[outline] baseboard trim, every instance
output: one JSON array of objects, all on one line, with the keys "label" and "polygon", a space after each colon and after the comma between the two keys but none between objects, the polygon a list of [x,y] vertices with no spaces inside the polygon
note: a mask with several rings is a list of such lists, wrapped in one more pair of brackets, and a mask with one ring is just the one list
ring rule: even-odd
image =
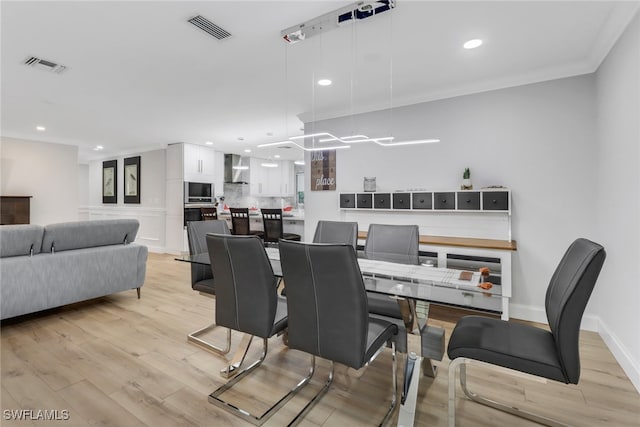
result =
[{"label": "baseboard trim", "polygon": [[638,392],[640,393],[640,363],[634,359],[632,355],[615,334],[601,319],[598,319],[599,327],[597,331],[613,355],[616,360],[620,365]]}]

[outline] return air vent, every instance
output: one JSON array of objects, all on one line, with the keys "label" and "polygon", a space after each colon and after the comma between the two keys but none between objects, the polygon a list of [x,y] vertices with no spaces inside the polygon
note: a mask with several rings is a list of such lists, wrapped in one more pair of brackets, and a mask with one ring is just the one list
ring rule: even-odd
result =
[{"label": "return air vent", "polygon": [[33,56],[28,58],[24,62],[25,65],[32,66],[47,71],[55,73],[61,73],[67,69],[67,67],[63,65],[54,63],[50,61],[39,58]]},{"label": "return air vent", "polygon": [[188,20],[188,22],[199,28],[219,40],[222,40],[231,36],[231,34],[227,31],[200,15],[198,15]]}]

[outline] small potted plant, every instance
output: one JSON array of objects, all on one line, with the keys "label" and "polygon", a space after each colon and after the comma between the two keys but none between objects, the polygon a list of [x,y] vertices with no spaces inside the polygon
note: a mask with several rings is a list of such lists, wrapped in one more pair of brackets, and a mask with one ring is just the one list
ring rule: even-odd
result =
[{"label": "small potted plant", "polygon": [[468,167],[464,169],[463,176],[463,182],[461,188],[463,190],[469,190],[473,188],[470,177],[470,170]]}]

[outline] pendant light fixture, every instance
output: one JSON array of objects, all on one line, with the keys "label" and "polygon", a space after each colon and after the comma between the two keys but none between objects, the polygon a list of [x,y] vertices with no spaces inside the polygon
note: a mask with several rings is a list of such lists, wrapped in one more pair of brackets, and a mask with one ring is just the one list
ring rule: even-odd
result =
[{"label": "pendant light fixture", "polygon": [[[290,136],[281,141],[259,144],[258,148],[274,147],[288,145],[294,146],[302,150],[311,152],[316,151],[347,149],[353,144],[362,143],[373,143],[379,146],[389,147],[436,143],[441,141],[436,138],[397,140],[392,135],[386,136],[370,137],[362,134],[343,136],[338,137],[328,132],[315,132],[315,97],[316,83],[321,84],[322,79],[329,80],[323,75],[317,76],[321,79],[316,82],[315,71],[312,75],[312,102],[311,133],[297,136]],[[288,136],[288,62],[287,53],[288,45],[295,42],[301,42],[312,35],[319,35],[315,39],[318,43],[322,42],[323,30],[334,28],[347,22],[353,25],[352,38],[352,50],[356,43],[356,27],[361,18],[359,14],[363,5],[373,4],[373,2],[358,2],[345,8],[339,9],[282,31],[281,34],[285,42],[285,122],[286,132]],[[390,131],[393,126],[393,72],[392,47],[391,45],[389,67],[389,101]],[[372,16],[376,13],[393,10],[396,6],[396,1],[391,0],[384,2],[386,6],[367,16]],[[350,97],[351,111],[350,115],[352,119],[354,115],[353,106],[353,89],[354,75],[352,66]],[[392,13],[389,13],[390,25],[390,32],[392,32]],[[392,33],[388,39],[392,41]],[[350,19],[343,18],[351,15]],[[351,56],[355,59],[353,52]]]}]

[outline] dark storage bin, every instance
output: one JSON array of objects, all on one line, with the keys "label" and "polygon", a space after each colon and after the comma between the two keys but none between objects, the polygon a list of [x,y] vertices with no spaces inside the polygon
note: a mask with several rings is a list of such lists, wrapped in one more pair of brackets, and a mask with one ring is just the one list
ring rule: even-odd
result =
[{"label": "dark storage bin", "polygon": [[509,210],[509,200],[507,191],[493,191],[489,192],[483,192],[482,197],[482,210]]},{"label": "dark storage bin", "polygon": [[439,192],[434,194],[434,209],[441,210],[455,210],[455,192]]},{"label": "dark storage bin", "polygon": [[393,209],[410,209],[411,205],[410,201],[411,203],[410,193],[394,193],[393,196]]},{"label": "dark storage bin", "polygon": [[355,208],[356,206],[356,200],[355,193],[342,193],[344,194],[340,194],[340,208]]},{"label": "dark storage bin", "polygon": [[457,209],[462,210],[480,210],[480,192],[463,191],[457,193]]},{"label": "dark storage bin", "polygon": [[358,193],[357,196],[356,207],[359,208],[372,208],[372,194],[370,193]]},{"label": "dark storage bin", "polygon": [[419,193],[412,193],[412,203],[413,209],[425,209],[432,210],[432,193],[428,192],[421,192]]},{"label": "dark storage bin", "polygon": [[374,193],[373,202],[373,207],[376,209],[390,209],[391,207],[391,198],[390,193]]}]

